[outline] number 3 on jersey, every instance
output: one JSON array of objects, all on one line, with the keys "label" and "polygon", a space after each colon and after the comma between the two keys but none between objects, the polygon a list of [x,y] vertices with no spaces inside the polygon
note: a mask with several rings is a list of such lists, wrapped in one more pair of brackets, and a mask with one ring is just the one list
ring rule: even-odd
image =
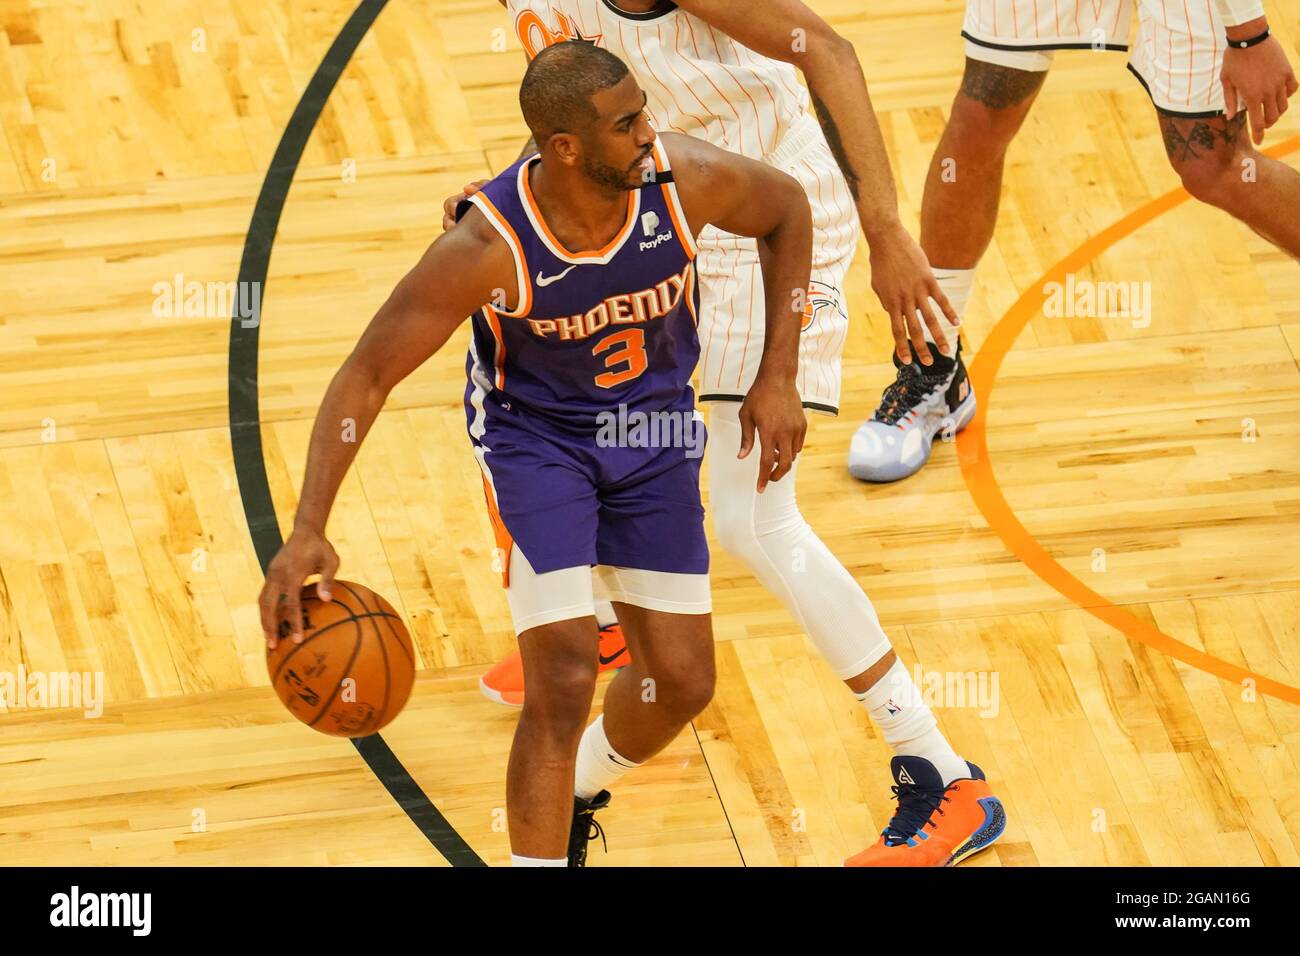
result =
[{"label": "number 3 on jersey", "polygon": [[626,363],[628,367],[615,371],[608,371],[594,377],[595,384],[602,388],[611,388],[636,378],[643,374],[649,365],[645,346],[645,335],[643,329],[631,328],[609,335],[599,341],[592,349],[592,354],[597,356],[614,348],[606,357],[605,368],[610,369],[621,363]]}]

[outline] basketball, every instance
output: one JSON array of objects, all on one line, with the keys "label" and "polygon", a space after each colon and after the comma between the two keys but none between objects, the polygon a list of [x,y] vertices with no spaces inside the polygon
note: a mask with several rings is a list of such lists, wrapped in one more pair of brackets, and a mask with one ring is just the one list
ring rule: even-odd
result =
[{"label": "basketball", "polygon": [[273,688],[290,713],[312,729],[331,736],[362,737],[377,732],[391,722],[405,706],[413,686],[415,653],[411,638],[399,615],[386,600],[361,584],[336,579],[332,602],[320,601],[314,583],[302,588],[303,643],[294,643],[284,622],[276,648],[267,652],[267,665]]}]

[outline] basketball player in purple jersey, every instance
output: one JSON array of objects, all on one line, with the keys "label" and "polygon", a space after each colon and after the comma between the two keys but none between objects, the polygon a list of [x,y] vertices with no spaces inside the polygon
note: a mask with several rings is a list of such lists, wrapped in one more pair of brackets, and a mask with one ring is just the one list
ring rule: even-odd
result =
[{"label": "basketball player in purple jersey", "polygon": [[[896,194],[883,141],[854,46],[799,0],[501,0],[515,35],[530,58],[550,44],[570,39],[603,47],[624,60],[647,95],[655,128],[688,133],[791,174],[804,188],[812,208],[814,239],[809,306],[801,333],[798,386],[805,407],[831,416],[839,412],[842,350],[847,337],[849,313],[843,290],[861,226],[868,241],[873,288],[892,320],[900,380],[886,392],[883,409],[893,422],[886,444],[898,451],[926,446],[934,432],[932,416],[895,415],[898,397],[925,365],[941,386],[938,395],[970,389],[953,340],[951,355],[931,354],[926,339],[943,342],[942,317],[957,318],[943,291],[946,275],[932,275],[923,253],[899,223]],[[1006,820],[979,767],[967,761],[946,737],[907,668],[895,653],[864,590],[801,515],[793,479],[755,493],[755,461],[714,454],[709,466],[710,509],[718,542],[778,598],[871,718],[891,751],[897,810],[873,845],[850,860],[853,865],[943,866],[987,847],[1002,833]],[[765,308],[759,256],[753,242],[705,228],[698,237],[697,275],[701,290],[699,400],[708,407],[713,444],[734,444],[742,433],[738,412],[761,354]],[[598,718],[583,737],[578,761],[577,796],[588,797],[607,787],[631,762],[614,756]],[[518,652],[508,655],[482,676],[480,686],[489,698],[516,706],[526,700],[524,672]],[[600,667],[622,667],[629,659],[611,606],[597,600],[601,628]],[[444,228],[452,227],[459,194],[447,200]]]},{"label": "basketball player in purple jersey", "polygon": [[[471,198],[457,228],[439,237],[383,305],[331,384],[317,414],[294,531],[270,565],[260,601],[264,630],[273,645],[279,617],[301,641],[299,590],[309,574],[321,573],[318,594],[327,601],[340,562],[323,534],[328,512],[358,444],[339,440],[338,421],[351,417],[363,438],[393,387],[441,347],[467,314],[474,313],[466,395],[468,429],[506,565],[507,591],[530,688],[512,746],[507,781],[509,832],[515,865],[584,865],[593,813],[610,800],[606,790],[585,801],[574,797],[575,761],[595,690],[598,637],[593,604],[593,566],[612,596],[635,660],[613,680],[604,699],[602,726],[616,752],[638,765],[663,749],[712,697],[714,677],[707,550],[698,482],[702,432],[689,382],[699,357],[695,233],[707,224],[761,242],[768,307],[761,365],[741,409],[742,439],[722,454],[750,457],[756,432],[761,445],[758,488],[787,474],[802,444],[806,424],[795,382],[800,327],[810,268],[813,226],[807,197],[796,180],[770,167],[675,133],[657,137],[644,112],[645,96],[618,57],[593,46],[565,42],[536,56],[521,83],[519,103],[540,152],[513,165]],[[614,410],[622,420],[678,423],[648,442],[602,430]]]}]

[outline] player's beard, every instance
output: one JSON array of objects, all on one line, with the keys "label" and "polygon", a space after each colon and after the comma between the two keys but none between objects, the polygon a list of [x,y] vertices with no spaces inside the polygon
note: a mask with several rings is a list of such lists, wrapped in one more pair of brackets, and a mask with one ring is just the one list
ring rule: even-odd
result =
[{"label": "player's beard", "polygon": [[584,157],[584,171],[593,181],[599,185],[618,190],[628,191],[639,188],[643,185],[639,175],[636,175],[636,169],[647,154],[642,154],[631,168],[623,170],[597,161],[590,158]]}]

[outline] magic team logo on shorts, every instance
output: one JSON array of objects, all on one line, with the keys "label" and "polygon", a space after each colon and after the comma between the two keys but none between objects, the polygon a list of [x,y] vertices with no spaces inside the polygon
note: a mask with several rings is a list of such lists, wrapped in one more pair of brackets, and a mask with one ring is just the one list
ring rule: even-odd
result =
[{"label": "magic team logo on shorts", "polygon": [[841,297],[838,289],[826,283],[816,280],[811,280],[809,284],[808,295],[805,306],[801,326],[801,332],[808,330],[818,316],[828,309],[835,310],[847,322],[847,317],[841,305]]}]

